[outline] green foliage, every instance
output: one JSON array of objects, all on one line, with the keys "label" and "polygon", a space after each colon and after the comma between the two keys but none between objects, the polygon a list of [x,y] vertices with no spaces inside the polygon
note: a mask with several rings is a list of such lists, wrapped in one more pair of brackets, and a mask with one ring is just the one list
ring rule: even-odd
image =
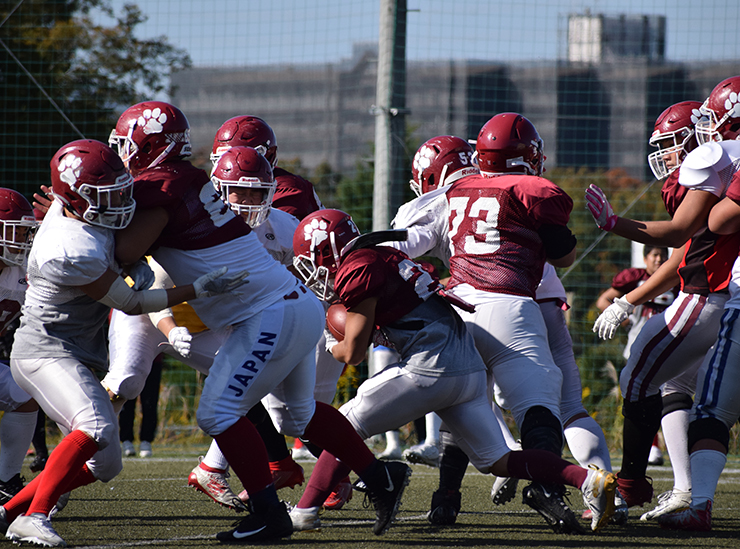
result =
[{"label": "green foliage", "polygon": [[[0,38],[8,49],[0,48],[0,76],[5,100],[0,108],[0,171],[5,176],[2,184],[29,194],[48,181],[48,161],[63,143],[82,137],[106,141],[120,111],[130,105],[168,91],[170,72],[190,67],[191,61],[187,53],[170,45],[165,37],[143,40],[135,36],[136,28],[147,19],[135,4],[125,5],[119,15],[114,14],[110,0],[46,1],[24,1],[12,15],[9,11],[16,3],[5,2],[0,10],[0,20],[8,19],[0,29]],[[93,9],[101,12],[114,21],[110,26],[96,24],[91,16]],[[54,103],[65,113],[67,119],[55,108]]]}]

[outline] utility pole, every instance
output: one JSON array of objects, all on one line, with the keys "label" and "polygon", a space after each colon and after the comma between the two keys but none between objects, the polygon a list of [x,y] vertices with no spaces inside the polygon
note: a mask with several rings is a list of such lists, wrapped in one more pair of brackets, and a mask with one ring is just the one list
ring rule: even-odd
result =
[{"label": "utility pole", "polygon": [[373,230],[383,230],[389,228],[390,220],[402,203],[403,189],[403,169],[405,134],[406,98],[406,28],[407,6],[406,0],[381,0],[376,95],[376,104],[372,109],[375,119],[374,191],[373,202]]}]

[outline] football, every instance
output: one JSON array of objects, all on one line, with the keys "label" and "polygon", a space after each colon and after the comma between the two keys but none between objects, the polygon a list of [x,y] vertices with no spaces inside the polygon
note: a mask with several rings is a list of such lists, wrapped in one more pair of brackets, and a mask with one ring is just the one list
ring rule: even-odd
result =
[{"label": "football", "polygon": [[328,309],[326,315],[326,325],[331,334],[339,341],[344,340],[345,331],[345,327],[347,312],[346,308],[340,303],[333,303]]}]

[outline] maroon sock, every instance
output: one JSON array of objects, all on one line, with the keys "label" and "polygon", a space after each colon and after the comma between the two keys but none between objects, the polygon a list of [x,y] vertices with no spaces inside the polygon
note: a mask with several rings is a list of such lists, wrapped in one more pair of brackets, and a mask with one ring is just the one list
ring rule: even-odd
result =
[{"label": "maroon sock", "polygon": [[525,479],[548,483],[565,484],[580,489],[587,476],[587,470],[579,466],[569,463],[553,453],[543,450],[530,449],[519,451],[513,451],[509,454],[508,465],[508,471],[509,475],[516,478]]},{"label": "maroon sock", "polygon": [[79,430],[75,430],[65,437],[49,456],[44,472],[43,481],[37,485],[35,493],[26,514],[39,513],[48,514],[66,489],[79,474],[85,463],[89,459],[99,450],[96,442],[86,434]]},{"label": "maroon sock", "polygon": [[336,408],[324,403],[316,402],[316,410],[311,420],[305,430],[303,438],[312,442],[339,459],[353,471],[359,474],[364,471],[376,461],[374,456],[346,418]]},{"label": "maroon sock", "polygon": [[272,484],[272,477],[269,469],[267,452],[264,444],[258,432],[249,419],[242,417],[237,422],[222,433],[214,437],[218,444],[221,451],[237,476],[249,494],[256,494]]},{"label": "maroon sock", "polygon": [[297,506],[298,508],[320,507],[325,502],[327,498],[339,481],[349,474],[350,468],[327,451],[321,452],[321,454],[311,474],[309,481]]}]

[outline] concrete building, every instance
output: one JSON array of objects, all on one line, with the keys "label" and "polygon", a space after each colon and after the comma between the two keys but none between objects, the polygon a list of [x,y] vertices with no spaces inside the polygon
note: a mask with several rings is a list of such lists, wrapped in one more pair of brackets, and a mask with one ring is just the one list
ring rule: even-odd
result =
[{"label": "concrete building", "polygon": [[[413,146],[435,135],[451,134],[474,139],[481,125],[497,112],[518,111],[534,122],[545,143],[548,167],[622,168],[635,178],[651,178],[646,159],[650,148],[647,142],[656,118],[669,104],[688,99],[703,100],[718,82],[731,75],[740,74],[740,62],[712,65],[688,65],[665,62],[665,17],[615,17],[585,14],[569,17],[568,60],[546,64],[506,64],[480,60],[407,63],[407,128],[412,134]],[[173,75],[176,91],[172,99],[189,117],[195,151],[208,155],[214,133],[225,120],[238,114],[253,114],[264,118],[276,132],[281,159],[299,158],[309,170],[326,161],[337,173],[352,174],[359,160],[371,157],[374,126],[372,107],[375,103],[376,47],[371,44],[357,44],[352,58],[335,64],[266,67],[258,66],[228,69],[196,68]]]}]

